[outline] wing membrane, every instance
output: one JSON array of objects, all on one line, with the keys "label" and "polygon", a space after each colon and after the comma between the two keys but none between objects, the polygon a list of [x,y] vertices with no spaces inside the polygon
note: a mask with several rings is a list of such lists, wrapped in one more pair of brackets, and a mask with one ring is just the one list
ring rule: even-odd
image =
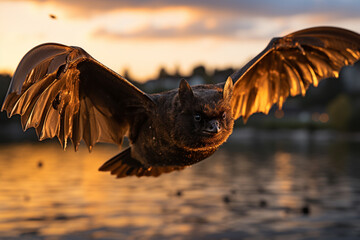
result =
[{"label": "wing membrane", "polygon": [[20,62],[11,82],[2,110],[6,110],[9,117],[15,114],[20,114],[23,129],[34,127],[40,140],[57,136],[64,149],[68,139],[71,138],[76,150],[82,138],[91,150],[96,142],[108,142],[121,144],[124,137],[135,114],[144,114],[151,110],[152,104],[151,98],[122,77],[98,62],[82,49],[77,47],[70,47],[58,44],[48,43],[36,47],[29,51]]},{"label": "wing membrane", "polygon": [[330,77],[337,77],[340,70],[343,66],[351,64],[360,59],[360,35],[356,33],[343,29],[331,27],[315,27],[292,33],[281,38],[273,38],[265,49],[241,69],[233,74],[231,78],[235,81],[232,99],[233,116],[236,119],[242,116],[245,122],[252,113],[261,112],[268,113],[273,104],[277,104],[281,108],[284,101],[289,95],[293,96],[301,94],[304,95],[310,84],[317,86],[319,80]]}]

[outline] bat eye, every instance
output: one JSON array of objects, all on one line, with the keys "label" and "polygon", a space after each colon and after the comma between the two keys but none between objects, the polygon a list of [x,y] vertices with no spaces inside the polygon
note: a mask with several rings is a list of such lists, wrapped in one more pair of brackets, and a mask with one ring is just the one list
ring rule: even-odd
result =
[{"label": "bat eye", "polygon": [[194,120],[197,122],[201,121],[201,115],[197,113],[197,114],[194,115]]},{"label": "bat eye", "polygon": [[224,119],[225,119],[227,115],[226,116],[226,112],[223,112],[222,117]]}]

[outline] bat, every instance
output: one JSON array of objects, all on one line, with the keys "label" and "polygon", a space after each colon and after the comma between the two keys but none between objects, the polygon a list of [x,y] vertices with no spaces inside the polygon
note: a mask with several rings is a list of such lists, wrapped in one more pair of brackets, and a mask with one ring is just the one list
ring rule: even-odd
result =
[{"label": "bat", "polygon": [[259,112],[267,114],[273,105],[277,104],[280,109],[288,96],[304,95],[310,85],[317,86],[320,80],[330,77],[336,77],[343,66],[352,64],[360,58],[360,35],[348,30],[332,27],[315,27],[298,31],[279,38],[273,38],[265,49],[244,66],[219,84],[190,86],[185,79],[180,80],[179,88],[155,94],[146,94],[123,77],[97,61],[81,48],[52,43],[42,44],[29,51],[21,60],[14,74],[6,97],[2,107],[10,117],[16,114],[21,115],[21,123],[24,130],[34,127],[40,140],[57,137],[64,150],[70,138],[76,152],[82,139],[91,151],[96,142],[104,142],[122,145],[125,136],[129,139],[129,146],[101,166],[99,171],[108,171],[119,178],[129,176],[159,176],[160,174],[182,169],[205,159],[214,153],[231,135],[235,120],[242,117],[245,123],[252,114]]}]

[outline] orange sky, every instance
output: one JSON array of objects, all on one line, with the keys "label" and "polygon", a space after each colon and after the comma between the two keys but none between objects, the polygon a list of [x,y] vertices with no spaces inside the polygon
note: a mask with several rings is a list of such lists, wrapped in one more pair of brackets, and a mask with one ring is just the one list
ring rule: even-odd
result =
[{"label": "orange sky", "polygon": [[[0,1],[0,72],[12,73],[24,54],[33,47],[44,42],[54,42],[81,47],[98,60],[119,73],[123,73],[124,69],[129,69],[131,75],[140,81],[155,77],[160,67],[165,67],[171,72],[177,68],[184,73],[189,73],[194,65],[203,64],[210,69],[232,66],[238,68],[253,56],[264,48],[271,37],[280,36],[299,29],[313,26],[324,25],[340,26],[360,33],[360,1],[306,0],[284,4],[278,0],[272,1],[272,5],[265,5],[271,1],[255,0],[250,3],[241,0],[237,1],[228,0],[220,1],[189,1],[185,0],[161,1],[131,1],[121,0],[117,1],[105,0],[101,1],[89,0],[72,1],[66,0],[38,1]],[[50,14],[56,15],[56,19],[51,19]]]}]

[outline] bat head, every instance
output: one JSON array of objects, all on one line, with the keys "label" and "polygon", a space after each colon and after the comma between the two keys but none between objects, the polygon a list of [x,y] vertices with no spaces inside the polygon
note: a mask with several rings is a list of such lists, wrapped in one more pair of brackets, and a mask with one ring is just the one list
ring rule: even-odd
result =
[{"label": "bat head", "polygon": [[181,145],[189,149],[217,148],[227,139],[232,132],[234,122],[232,115],[230,101],[232,93],[233,85],[231,78],[229,78],[224,85],[200,85],[192,87],[184,80],[181,81],[178,92],[178,97],[180,104],[180,108],[176,118],[177,126],[175,130],[177,139],[180,139]]}]

